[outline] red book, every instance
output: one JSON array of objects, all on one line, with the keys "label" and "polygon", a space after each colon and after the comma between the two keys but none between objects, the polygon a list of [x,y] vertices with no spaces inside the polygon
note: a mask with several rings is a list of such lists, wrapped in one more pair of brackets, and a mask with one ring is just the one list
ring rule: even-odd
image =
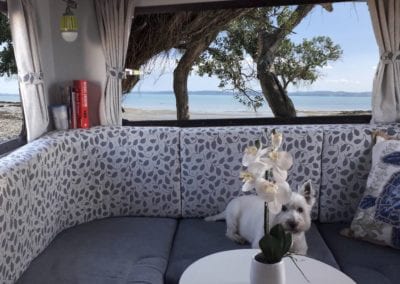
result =
[{"label": "red book", "polygon": [[74,85],[75,101],[75,108],[76,112],[75,113],[76,117],[75,122],[76,120],[75,128],[80,128],[81,126],[80,114],[81,102],[81,98],[78,90],[77,90]]},{"label": "red book", "polygon": [[86,80],[75,80],[74,83],[74,87],[76,94],[76,98],[77,120],[77,127],[80,128],[89,128],[88,104],[88,99],[87,82]]}]

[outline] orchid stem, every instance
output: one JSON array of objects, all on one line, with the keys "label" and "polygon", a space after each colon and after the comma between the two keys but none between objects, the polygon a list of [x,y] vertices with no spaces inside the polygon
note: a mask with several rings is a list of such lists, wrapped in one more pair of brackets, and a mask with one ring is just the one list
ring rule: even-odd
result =
[{"label": "orchid stem", "polygon": [[307,278],[305,274],[302,270],[297,263],[297,260],[291,255],[289,255],[289,257],[300,272],[304,278],[308,283],[311,283],[309,279]]},{"label": "orchid stem", "polygon": [[269,213],[268,204],[266,201],[264,204],[264,233],[265,235],[269,234]]}]

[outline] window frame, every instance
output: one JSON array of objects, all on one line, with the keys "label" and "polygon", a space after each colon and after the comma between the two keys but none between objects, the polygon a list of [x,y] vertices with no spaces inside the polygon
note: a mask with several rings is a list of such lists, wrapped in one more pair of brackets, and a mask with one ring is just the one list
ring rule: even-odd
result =
[{"label": "window frame", "polygon": [[25,145],[27,142],[26,136],[22,135],[19,136],[5,141],[1,143],[0,144],[0,158],[4,157],[4,156],[20,147]]},{"label": "window frame", "polygon": [[232,9],[249,8],[262,7],[283,6],[294,5],[317,4],[347,2],[365,2],[368,0],[267,0],[253,0],[249,1],[237,0],[226,0],[224,1],[216,1],[191,3],[183,4],[162,5],[156,6],[147,6],[139,7],[135,8],[135,15],[151,14],[164,13],[169,13],[185,11],[199,11],[221,9]]},{"label": "window frame", "polygon": [[[27,144],[26,129],[26,127],[25,118],[23,114],[24,113],[21,96],[19,93],[20,99],[21,108],[22,116],[22,122],[21,131],[19,135],[17,137],[6,140],[2,142],[0,142],[0,158],[3,157],[9,153],[26,144]],[[7,14],[8,10],[7,3],[6,1],[0,0],[0,13],[5,14],[3,15],[8,16]]]},{"label": "window frame", "polygon": [[[258,125],[294,125],[292,124],[305,125],[338,124],[368,124],[371,120],[371,115],[351,115],[349,116],[316,116],[288,118],[248,118],[216,119],[190,120],[185,121],[173,120],[133,121],[123,119],[123,126],[146,126],[150,127],[155,126],[180,127],[184,128],[191,127],[214,127],[235,126]],[[203,3],[193,3],[187,4],[167,5],[144,7],[137,7],[135,10],[135,15],[139,15],[157,13],[169,13],[183,11],[197,11],[219,9],[223,9],[246,8],[288,5],[311,4],[317,4],[341,2],[366,2],[366,0],[268,0],[270,1],[260,0],[245,1],[237,0],[228,0],[226,1],[219,1]],[[21,133],[18,137],[0,143],[0,158],[8,153],[17,149],[27,143],[25,121],[23,122]],[[7,13],[7,3],[0,0],[0,12]],[[22,112],[23,107],[21,103]]]},{"label": "window frame", "polygon": [[[234,126],[257,125],[290,125],[297,124],[301,125],[324,124],[369,124],[372,118],[372,115],[340,115],[336,116],[317,116],[286,118],[277,118],[273,117],[263,118],[242,118],[189,120],[185,121],[173,120],[151,120],[135,121],[123,119],[123,126],[154,126],[187,127],[215,127]],[[197,3],[140,7],[135,8],[135,15],[141,15],[163,13],[171,13],[185,11],[199,11],[221,9],[232,9],[279,6],[310,4],[315,4],[353,2],[367,2],[367,0],[268,0],[270,1],[260,0],[245,1],[239,0],[228,0],[226,1],[215,1],[204,3]]]},{"label": "window frame", "polygon": [[371,115],[352,115],[348,116],[344,115],[339,115],[337,116],[310,116],[306,117],[284,118],[267,117],[265,118],[252,118],[206,119],[184,120],[170,120],[138,121],[132,121],[124,119],[122,125],[126,126],[147,127],[145,126],[153,127],[157,126],[189,128],[198,127],[219,127],[259,125],[313,125],[336,124],[369,124],[371,120]]}]

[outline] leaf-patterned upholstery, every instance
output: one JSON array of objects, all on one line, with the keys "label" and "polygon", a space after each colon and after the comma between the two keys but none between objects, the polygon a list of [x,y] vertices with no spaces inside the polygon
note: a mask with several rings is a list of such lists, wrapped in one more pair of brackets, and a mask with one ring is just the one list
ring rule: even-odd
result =
[{"label": "leaf-patterned upholstery", "polygon": [[[270,126],[264,127],[189,128],[181,130],[181,164],[182,194],[182,217],[204,217],[223,211],[230,200],[241,194],[242,183],[238,177],[242,168],[241,161],[245,147],[259,139],[264,144],[268,144],[273,128],[283,133],[284,137],[282,148],[291,153],[294,159],[294,164],[288,173],[288,181],[293,190],[297,190],[304,182],[311,179],[318,196],[321,173],[321,158],[323,135],[323,130],[308,126]],[[318,205],[313,210],[314,218],[318,217]]]},{"label": "leaf-patterned upholstery", "polygon": [[241,193],[242,184],[239,178],[244,148],[259,138],[263,144],[268,142],[272,129],[276,129],[284,133],[283,149],[289,151],[294,156],[294,166],[290,169],[288,182],[295,191],[304,182],[311,179],[317,192],[317,203],[313,211],[313,218],[323,222],[350,221],[364,190],[371,162],[371,132],[376,129],[384,129],[393,135],[399,133],[397,125],[320,125],[308,126],[287,125],[283,126],[252,126],[230,127],[188,128],[154,127],[97,127],[87,130],[75,130],[51,133],[31,143],[0,159],[0,283],[14,283],[29,264],[51,241],[57,234],[67,228],[93,220],[114,216],[183,217],[202,217],[222,211],[230,200]]},{"label": "leaf-patterned upholstery", "polygon": [[37,140],[0,159],[0,283],[13,283],[31,262],[50,242],[59,232],[67,228],[93,220],[113,216],[125,216],[129,215],[144,216],[179,217],[181,212],[180,201],[179,129],[171,128],[98,127],[88,130],[77,130],[65,132],[55,132]]},{"label": "leaf-patterned upholstery", "polygon": [[324,138],[322,156],[322,179],[320,187],[319,214],[319,220],[322,222],[350,222],[354,215],[356,209],[364,192],[371,165],[372,136],[372,132],[380,130],[394,136],[398,135],[400,128],[393,123],[388,125],[328,125],[324,126]]}]

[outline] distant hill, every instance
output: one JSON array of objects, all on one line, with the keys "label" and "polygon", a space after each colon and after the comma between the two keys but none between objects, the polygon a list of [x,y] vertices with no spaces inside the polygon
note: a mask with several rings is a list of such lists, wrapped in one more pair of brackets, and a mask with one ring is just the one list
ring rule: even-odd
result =
[{"label": "distant hill", "polygon": [[325,96],[333,96],[338,97],[336,96],[356,97],[371,97],[372,93],[370,92],[348,92],[340,91],[336,92],[330,91],[314,91],[310,92],[293,92],[289,93],[289,96],[320,96],[318,97]]}]

